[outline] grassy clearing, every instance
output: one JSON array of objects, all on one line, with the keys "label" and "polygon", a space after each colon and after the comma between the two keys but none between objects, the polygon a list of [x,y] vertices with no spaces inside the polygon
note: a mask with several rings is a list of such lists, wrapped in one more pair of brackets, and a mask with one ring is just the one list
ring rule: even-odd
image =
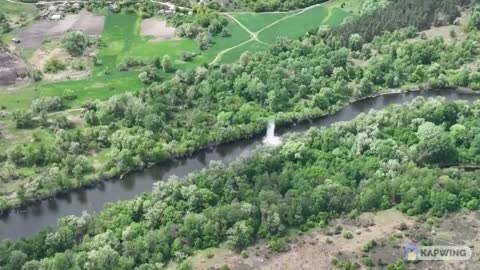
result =
[{"label": "grassy clearing", "polygon": [[[133,14],[117,14],[107,16],[104,31],[102,35],[102,47],[97,57],[103,64],[94,68],[91,77],[85,80],[58,82],[43,82],[17,88],[13,90],[0,90],[0,105],[6,106],[8,110],[27,109],[35,98],[43,96],[61,96],[66,89],[72,89],[78,98],[67,102],[67,108],[76,108],[86,101],[98,99],[105,100],[112,96],[130,91],[136,91],[144,87],[138,79],[138,71],[126,72],[118,71],[117,66],[125,57],[132,56],[141,57],[145,59],[151,59],[156,56],[161,57],[166,54],[170,55],[174,63],[174,68],[183,70],[192,69],[202,64],[211,62],[219,52],[249,39],[249,35],[235,22],[231,21],[228,27],[231,37],[224,38],[219,36],[213,38],[213,45],[207,51],[201,52],[194,40],[186,39],[178,39],[160,42],[152,42],[149,38],[140,36],[139,32],[141,24],[140,18]],[[185,62],[180,60],[176,54],[180,51],[202,53],[191,62]],[[164,74],[164,79],[170,78],[174,73]]]},{"label": "grassy clearing", "polygon": [[17,23],[25,20],[35,16],[38,12],[36,8],[33,4],[18,4],[10,2],[6,0],[0,0],[0,7],[1,12],[5,14],[12,22]]},{"label": "grassy clearing", "polygon": [[269,48],[269,46],[260,43],[256,41],[253,40],[224,54],[221,58],[219,62],[221,64],[227,64],[232,63],[239,59],[240,57],[243,53],[248,51],[252,53],[261,51],[265,50]]},{"label": "grassy clearing", "polygon": [[284,17],[295,13],[293,11],[288,13],[237,13],[232,14],[235,18],[248,28],[253,32],[259,31],[261,29],[280,19],[284,18]]},{"label": "grassy clearing", "polygon": [[341,8],[344,11],[354,14],[360,14],[361,8],[365,0],[330,0],[327,4],[328,8],[329,7]]},{"label": "grassy clearing", "polygon": [[273,43],[279,37],[297,38],[305,34],[308,30],[313,29],[322,25],[335,26],[341,24],[347,17],[351,16],[351,14],[338,8],[327,7],[323,6],[317,6],[297,15],[295,15],[280,22],[260,33],[257,37],[262,41],[268,43]]}]

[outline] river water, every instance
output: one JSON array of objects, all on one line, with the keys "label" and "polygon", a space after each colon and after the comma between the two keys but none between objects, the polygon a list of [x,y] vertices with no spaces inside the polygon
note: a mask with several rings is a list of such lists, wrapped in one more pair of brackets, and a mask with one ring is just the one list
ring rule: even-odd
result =
[{"label": "river water", "polygon": [[[114,179],[98,183],[94,186],[41,201],[24,209],[12,212],[0,217],[0,241],[4,239],[15,239],[34,234],[44,227],[49,226],[55,227],[58,219],[67,215],[81,215],[84,210],[91,214],[101,211],[106,203],[114,202],[131,199],[141,193],[151,191],[154,182],[166,179],[171,175],[184,176],[194,171],[207,167],[211,160],[218,160],[227,163],[249,153],[256,147],[262,143],[262,135],[254,138],[221,145],[208,150],[201,151],[192,156],[160,164],[139,172],[128,174],[121,179]],[[427,98],[431,97],[442,96],[450,100],[475,101],[480,95],[459,92],[455,90],[430,90],[393,94],[369,98],[349,104],[335,114],[322,117],[312,122],[298,125],[287,128],[281,128],[275,132],[277,136],[287,132],[302,132],[312,127],[328,126],[334,123],[353,119],[359,114],[374,109],[378,110],[392,104],[401,104],[409,102],[420,96]]]}]

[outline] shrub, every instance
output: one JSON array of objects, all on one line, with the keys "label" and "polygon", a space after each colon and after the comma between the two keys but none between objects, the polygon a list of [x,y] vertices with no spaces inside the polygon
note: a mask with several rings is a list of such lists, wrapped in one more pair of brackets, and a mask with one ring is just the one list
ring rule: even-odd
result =
[{"label": "shrub", "polygon": [[371,249],[377,245],[378,244],[374,241],[376,240],[371,240],[369,241],[362,246],[361,249],[362,251],[367,252],[371,250]]},{"label": "shrub", "polygon": [[32,113],[28,111],[22,110],[18,111],[14,111],[12,116],[16,126],[16,128],[28,128],[32,127],[34,122],[33,121]]},{"label": "shrub", "polygon": [[42,74],[41,70],[34,69],[32,70],[30,75],[32,79],[36,82],[41,81],[43,78],[43,72]]},{"label": "shrub", "polygon": [[287,251],[287,245],[284,239],[282,238],[275,238],[270,241],[270,249],[275,252],[283,252]]},{"label": "shrub", "polygon": [[67,100],[73,100],[77,98],[77,96],[73,90],[71,89],[66,89],[63,94],[63,98]]},{"label": "shrub", "polygon": [[345,231],[342,235],[345,239],[351,239],[353,238],[353,234],[349,231]]},{"label": "shrub", "polygon": [[42,111],[49,112],[61,110],[64,106],[63,101],[60,97],[56,96],[54,97],[43,97],[33,100],[31,107],[33,112],[35,113],[39,113]]},{"label": "shrub", "polygon": [[197,55],[194,53],[182,51],[181,50],[178,54],[179,58],[184,61],[187,62],[189,62],[193,60],[193,58]]},{"label": "shrub", "polygon": [[65,70],[66,68],[65,64],[60,61],[61,60],[56,59],[52,59],[48,61],[45,67],[45,72],[48,73],[56,73],[60,71]]},{"label": "shrub", "polygon": [[72,68],[76,70],[81,71],[86,70],[86,63],[83,61],[73,61],[71,65]]},{"label": "shrub", "polygon": [[374,264],[371,258],[369,257],[364,257],[363,260],[364,265],[368,267],[373,267],[374,265]]},{"label": "shrub", "polygon": [[127,57],[119,64],[118,69],[121,71],[126,71],[133,68],[145,66],[146,65],[145,61],[141,58],[137,57]]},{"label": "shrub", "polygon": [[83,54],[84,50],[89,46],[89,38],[81,31],[72,31],[66,33],[62,41],[63,45],[63,46],[70,54],[75,55],[79,55]]}]

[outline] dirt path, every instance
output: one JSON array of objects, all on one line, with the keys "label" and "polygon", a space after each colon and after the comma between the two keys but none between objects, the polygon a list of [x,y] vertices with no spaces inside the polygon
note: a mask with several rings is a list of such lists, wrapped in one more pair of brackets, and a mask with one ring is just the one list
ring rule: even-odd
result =
[{"label": "dirt path", "polygon": [[160,1],[150,0],[152,3],[157,3],[163,5],[164,5],[170,8],[177,9],[177,8],[181,10],[192,10],[191,8],[180,6],[173,4],[174,3]]}]

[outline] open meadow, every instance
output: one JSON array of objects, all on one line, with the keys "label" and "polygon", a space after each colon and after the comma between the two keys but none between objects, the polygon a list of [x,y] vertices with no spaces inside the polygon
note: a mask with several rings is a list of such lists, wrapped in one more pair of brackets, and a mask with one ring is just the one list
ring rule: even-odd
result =
[{"label": "open meadow", "polygon": [[262,41],[271,44],[279,37],[298,38],[304,35],[308,31],[324,25],[331,27],[339,25],[343,22],[345,18],[351,16],[351,14],[340,9],[321,6],[317,6],[310,9],[306,9],[305,11],[296,13],[285,17],[277,23],[259,33],[258,38]]},{"label": "open meadow", "polygon": [[[76,108],[86,101],[98,99],[105,100],[114,95],[130,91],[137,91],[143,87],[138,78],[139,71],[119,71],[117,67],[125,57],[139,57],[147,60],[168,54],[172,59],[175,69],[189,70],[203,64],[208,64],[221,51],[244,41],[248,40],[248,33],[233,21],[229,23],[228,30],[232,35],[228,37],[214,37],[212,46],[206,51],[201,52],[196,43],[190,39],[174,39],[158,42],[151,41],[151,37],[140,36],[141,19],[135,14],[116,14],[106,16],[100,49],[97,56],[99,64],[94,67],[90,77],[84,80],[56,82],[42,82],[7,90],[0,91],[0,106],[5,106],[6,109],[27,109],[35,98],[46,96],[62,96],[65,90],[69,89],[74,92],[77,98],[66,103],[68,108]],[[200,54],[191,63],[180,60],[177,53],[181,51],[191,52]],[[174,73],[163,74],[165,80],[171,77]]]}]

